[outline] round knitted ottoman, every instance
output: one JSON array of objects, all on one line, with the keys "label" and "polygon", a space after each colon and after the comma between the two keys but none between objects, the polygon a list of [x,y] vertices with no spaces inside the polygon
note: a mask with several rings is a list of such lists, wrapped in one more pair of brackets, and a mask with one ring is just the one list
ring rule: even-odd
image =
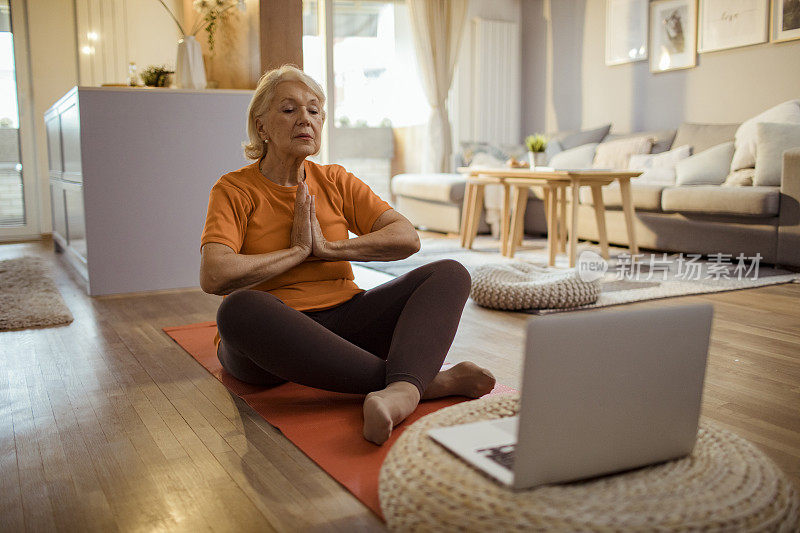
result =
[{"label": "round knitted ottoman", "polygon": [[534,530],[559,531],[689,531],[694,530],[736,532],[755,531],[797,531],[800,525],[798,497],[791,484],[774,464],[752,445],[734,434],[712,425],[702,423],[694,452],[687,458],[584,482],[549,486],[523,491],[511,491],[465,463],[430,439],[425,433],[431,428],[515,415],[519,405],[518,395],[496,395],[443,409],[422,418],[407,429],[390,450],[380,472],[379,493],[381,507],[390,529],[400,531],[511,531]]},{"label": "round knitted ottoman", "polygon": [[470,295],[477,304],[486,307],[505,310],[570,308],[595,302],[600,294],[600,281],[584,281],[578,275],[576,269],[560,269],[541,267],[525,262],[512,262],[482,265],[476,268],[472,275],[472,282]]}]

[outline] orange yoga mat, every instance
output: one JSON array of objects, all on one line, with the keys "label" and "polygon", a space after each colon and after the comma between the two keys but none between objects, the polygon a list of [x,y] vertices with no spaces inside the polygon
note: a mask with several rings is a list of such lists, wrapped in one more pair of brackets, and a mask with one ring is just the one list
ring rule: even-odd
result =
[{"label": "orange yoga mat", "polygon": [[[280,431],[316,463],[374,512],[383,519],[378,500],[378,478],[380,467],[391,446],[405,428],[421,417],[437,410],[467,400],[458,397],[422,402],[415,412],[393,431],[391,438],[382,447],[367,442],[362,435],[362,395],[335,393],[289,383],[269,389],[265,389],[246,384],[229,375],[219,363],[213,341],[216,330],[214,321],[183,326],[164,328],[165,332],[212,374]],[[499,384],[490,394],[514,391]]]}]

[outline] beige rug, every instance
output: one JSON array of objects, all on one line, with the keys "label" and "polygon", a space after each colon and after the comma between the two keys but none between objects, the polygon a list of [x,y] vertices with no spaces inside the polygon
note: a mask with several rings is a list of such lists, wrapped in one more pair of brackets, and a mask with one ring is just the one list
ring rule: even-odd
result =
[{"label": "beige rug", "polygon": [[[734,257],[723,257],[716,261],[712,258],[695,256],[688,254],[667,254],[645,251],[633,267],[626,249],[612,247],[608,270],[601,280],[601,292],[597,302],[573,309],[604,307],[648,300],[743,289],[800,281],[800,274],[751,261],[742,263]],[[420,252],[405,260],[390,262],[364,262],[355,264],[397,276],[423,265],[441,259],[454,259],[463,264],[471,274],[480,265],[518,261],[547,266],[546,239],[526,239],[513,260],[503,257],[498,250],[498,241],[488,236],[481,236],[476,239],[472,250],[461,249],[457,238],[423,238]],[[520,312],[539,314],[568,311],[572,309],[529,309]],[[599,246],[585,242],[579,244],[578,254],[587,250],[599,252]],[[556,268],[568,268],[567,256],[561,254],[557,257]]]},{"label": "beige rug", "polygon": [[58,325],[72,322],[73,318],[51,278],[47,274],[44,261],[38,258],[28,256],[9,260],[0,261],[0,331]]}]

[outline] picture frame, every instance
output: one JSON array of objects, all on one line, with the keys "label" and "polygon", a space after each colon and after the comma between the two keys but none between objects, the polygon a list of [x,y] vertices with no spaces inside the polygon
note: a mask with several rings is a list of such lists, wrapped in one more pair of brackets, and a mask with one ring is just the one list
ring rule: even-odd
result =
[{"label": "picture frame", "polygon": [[648,56],[648,0],[606,0],[605,65],[610,66],[646,60]]},{"label": "picture frame", "polygon": [[656,73],[696,67],[697,33],[697,5],[696,0],[655,0],[650,3],[650,18],[649,63],[651,72]]},{"label": "picture frame", "polygon": [[763,43],[769,41],[769,0],[699,0],[698,53],[704,53]]},{"label": "picture frame", "polygon": [[770,42],[782,42],[800,39],[800,0],[771,0],[770,5]]}]

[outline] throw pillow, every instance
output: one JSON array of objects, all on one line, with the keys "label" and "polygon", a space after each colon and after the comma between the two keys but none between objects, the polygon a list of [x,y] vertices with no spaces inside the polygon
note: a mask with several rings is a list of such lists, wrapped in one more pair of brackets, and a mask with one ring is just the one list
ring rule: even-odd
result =
[{"label": "throw pillow", "polygon": [[561,144],[557,140],[553,139],[548,139],[547,145],[545,149],[546,159],[549,163],[555,155],[563,151]]},{"label": "throw pillow", "polygon": [[800,124],[800,99],[784,102],[744,122],[736,132],[735,141],[736,150],[731,163],[731,171],[755,166],[757,146],[757,124],[763,122]]},{"label": "throw pillow", "polygon": [[753,183],[757,186],[780,186],[781,182],[783,159],[783,152],[791,148],[800,147],[800,124],[771,123],[765,122],[757,124],[757,142],[755,172]]},{"label": "throw pillow", "polygon": [[734,151],[734,142],[726,142],[680,161],[676,165],[676,185],[721,185],[725,180],[729,172],[730,164]]},{"label": "throw pillow", "polygon": [[636,137],[605,142],[598,145],[593,164],[593,168],[612,169],[624,169],[628,168],[630,157],[635,154],[649,154],[653,144],[653,137]]},{"label": "throw pillow", "polygon": [[688,145],[692,147],[692,153],[697,154],[725,142],[734,141],[736,132],[740,125],[738,124],[713,124],[691,123],[682,123],[678,129],[672,145],[677,146]]},{"label": "throw pillow", "polygon": [[468,166],[471,167],[489,167],[496,168],[505,166],[505,160],[497,158],[495,155],[487,152],[478,152],[473,154],[470,162]]},{"label": "throw pillow", "polygon": [[562,149],[566,150],[591,143],[599,143],[603,140],[610,130],[612,124],[608,124],[597,128],[585,130],[562,132],[551,135],[548,135],[549,139],[557,141]]},{"label": "throw pillow", "polygon": [[669,151],[657,154],[635,154],[630,157],[628,168],[632,170],[643,170],[644,172],[639,177],[635,178],[637,182],[642,183],[674,184],[676,179],[675,170],[675,165],[680,161],[689,157],[691,152],[691,146],[685,145]]},{"label": "throw pillow", "polygon": [[555,155],[549,163],[549,166],[558,169],[584,169],[591,168],[593,160],[598,143],[590,143],[578,147],[563,151]]},{"label": "throw pillow", "polygon": [[[607,142],[614,140],[625,139],[635,137],[652,137],[654,141],[650,154],[657,154],[669,151],[677,132],[674,128],[669,130],[656,130],[626,134],[614,133],[609,133],[602,141]],[[680,146],[676,144],[675,146]]]},{"label": "throw pillow", "polygon": [[727,177],[725,181],[722,185],[728,187],[753,186],[753,179],[755,172],[755,168],[744,168],[746,169],[741,169],[731,172]]}]

